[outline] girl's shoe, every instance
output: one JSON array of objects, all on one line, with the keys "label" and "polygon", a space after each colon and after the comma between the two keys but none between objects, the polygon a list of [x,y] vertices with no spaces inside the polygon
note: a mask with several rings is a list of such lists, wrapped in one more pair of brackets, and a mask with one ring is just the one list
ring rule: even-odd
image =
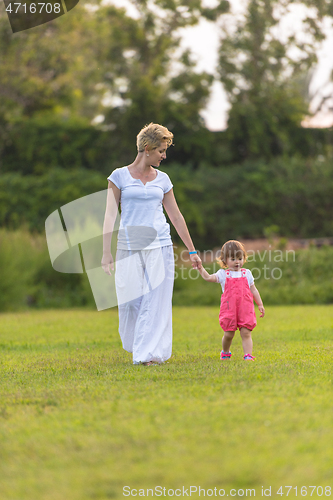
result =
[{"label": "girl's shoe", "polygon": [[250,354],[245,354],[243,359],[246,360],[252,360],[252,361],[256,358]]},{"label": "girl's shoe", "polygon": [[231,352],[229,352],[227,353],[222,350],[221,353],[220,357],[221,359],[222,360],[231,358],[232,355]]}]

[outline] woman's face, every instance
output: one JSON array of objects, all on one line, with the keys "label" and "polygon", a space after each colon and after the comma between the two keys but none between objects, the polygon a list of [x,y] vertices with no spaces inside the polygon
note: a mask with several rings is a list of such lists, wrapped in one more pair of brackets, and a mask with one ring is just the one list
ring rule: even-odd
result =
[{"label": "woman's face", "polygon": [[149,161],[151,166],[155,167],[159,167],[162,160],[166,158],[167,143],[165,142],[161,142],[159,146],[153,150],[149,150]]}]

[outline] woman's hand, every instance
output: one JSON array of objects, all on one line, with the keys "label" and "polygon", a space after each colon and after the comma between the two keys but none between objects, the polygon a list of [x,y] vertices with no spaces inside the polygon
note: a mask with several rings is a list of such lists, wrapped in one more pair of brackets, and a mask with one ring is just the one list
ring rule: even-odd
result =
[{"label": "woman's hand", "polygon": [[[184,218],[179,209],[174,196],[173,188],[164,195],[163,201],[163,205],[168,215],[170,220],[174,226],[178,234],[182,240],[187,249],[193,251],[195,247],[194,246],[191,238]],[[190,258],[193,269],[199,269],[203,266],[200,258],[197,254],[191,254]]]},{"label": "woman's hand", "polygon": [[[106,274],[111,275],[111,271],[115,271],[114,270],[114,263],[113,258],[111,253],[103,255],[103,257],[101,263],[103,269]],[[111,270],[110,269],[111,267]]]},{"label": "woman's hand", "polygon": [[192,254],[190,255],[189,255],[191,262],[193,268],[196,269],[201,269],[202,265],[202,262],[198,254]]}]

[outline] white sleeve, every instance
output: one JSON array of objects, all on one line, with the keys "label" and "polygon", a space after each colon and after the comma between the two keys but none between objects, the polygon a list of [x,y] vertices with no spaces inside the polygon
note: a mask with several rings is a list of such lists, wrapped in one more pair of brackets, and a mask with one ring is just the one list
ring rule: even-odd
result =
[{"label": "white sleeve", "polygon": [[250,288],[254,283],[254,278],[251,271],[248,269],[246,270],[247,278],[249,286]]},{"label": "white sleeve", "polygon": [[120,169],[115,169],[110,175],[107,179],[114,183],[115,184],[117,188],[121,190],[120,173]]},{"label": "white sleeve", "polygon": [[166,173],[164,173],[165,177],[163,184],[163,190],[164,194],[165,194],[170,191],[173,187],[173,185],[169,177]]},{"label": "white sleeve", "polygon": [[222,284],[224,284],[225,279],[225,275],[226,273],[224,269],[221,269],[219,270],[215,273],[214,274],[217,278],[219,283]]}]

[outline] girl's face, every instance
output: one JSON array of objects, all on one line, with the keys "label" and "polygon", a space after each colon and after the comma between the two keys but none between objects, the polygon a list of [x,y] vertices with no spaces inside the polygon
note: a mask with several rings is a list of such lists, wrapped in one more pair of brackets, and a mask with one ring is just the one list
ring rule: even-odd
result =
[{"label": "girl's face", "polygon": [[226,262],[228,269],[232,271],[239,271],[242,267],[244,263],[244,255],[242,254],[238,254],[231,256],[227,257]]}]

